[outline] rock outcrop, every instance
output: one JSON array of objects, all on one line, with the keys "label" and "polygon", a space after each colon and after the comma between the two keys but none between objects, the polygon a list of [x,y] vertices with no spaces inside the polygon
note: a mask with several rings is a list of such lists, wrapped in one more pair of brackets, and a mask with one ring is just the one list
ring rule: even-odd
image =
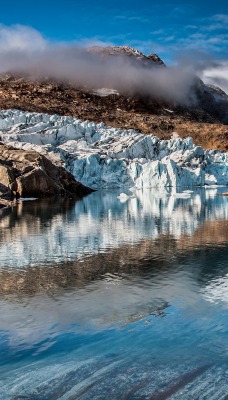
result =
[{"label": "rock outcrop", "polygon": [[[8,201],[16,197],[47,197],[59,195],[61,196],[82,197],[87,194],[89,194],[92,190],[77,182],[73,176],[63,168],[55,165],[46,157],[35,151],[29,151],[17,149],[11,146],[0,144],[0,198]],[[6,204],[6,202],[2,202],[2,204]]]},{"label": "rock outcrop", "polygon": [[[87,121],[82,121],[69,117],[60,117],[56,115],[29,113],[24,113],[20,111],[8,111],[0,113],[0,139],[5,142],[10,142],[13,146],[21,149],[54,152],[58,154],[65,163],[66,168],[82,183],[94,189],[102,188],[125,187],[134,186],[138,188],[149,187],[182,187],[191,188],[196,186],[213,185],[228,185],[228,153],[214,150],[205,151],[202,147],[194,145],[192,138],[181,139],[177,135],[169,140],[162,140],[152,135],[144,135],[132,130],[121,130]],[[48,178],[44,177],[42,172],[34,170],[33,175],[34,182],[41,179],[44,192],[49,186],[49,180],[56,181],[53,177],[54,172],[48,174]],[[16,179],[17,189],[22,196],[21,184],[26,189],[30,180],[30,170],[26,171],[26,177]],[[5,170],[2,174],[6,180],[1,182],[7,186],[10,178]],[[40,156],[46,172],[48,161]]]}]

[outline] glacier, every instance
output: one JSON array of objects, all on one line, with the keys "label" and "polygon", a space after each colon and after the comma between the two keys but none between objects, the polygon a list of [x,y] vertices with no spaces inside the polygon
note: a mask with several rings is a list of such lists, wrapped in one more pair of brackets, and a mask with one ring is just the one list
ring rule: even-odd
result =
[{"label": "glacier", "polygon": [[122,130],[117,128],[106,126],[102,122],[98,124],[90,121],[82,121],[73,117],[26,112],[18,110],[5,110],[0,112],[0,140],[17,148],[29,150],[35,150],[63,162],[67,170],[73,174],[78,181],[94,189],[130,187],[143,188],[155,187],[159,188],[168,187],[192,188],[198,186],[228,185],[228,153],[218,150],[205,150],[201,147],[194,144],[192,138],[181,139],[175,136],[169,140],[161,140],[154,135],[142,134],[133,130]]}]

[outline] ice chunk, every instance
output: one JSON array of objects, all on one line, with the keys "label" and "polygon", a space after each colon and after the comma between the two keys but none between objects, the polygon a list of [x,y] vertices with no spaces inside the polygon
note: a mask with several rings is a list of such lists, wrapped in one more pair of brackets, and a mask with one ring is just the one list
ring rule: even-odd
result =
[{"label": "ice chunk", "polygon": [[121,201],[119,202],[126,202],[129,198],[129,196],[128,195],[124,193],[120,193],[120,195],[116,197]]}]

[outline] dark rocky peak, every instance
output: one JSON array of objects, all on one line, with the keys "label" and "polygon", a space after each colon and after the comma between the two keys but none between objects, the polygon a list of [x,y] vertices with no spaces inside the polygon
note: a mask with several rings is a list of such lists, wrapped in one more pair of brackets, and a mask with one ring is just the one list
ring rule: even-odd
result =
[{"label": "dark rocky peak", "polygon": [[138,64],[144,66],[161,66],[161,65],[165,66],[164,62],[162,61],[160,57],[153,53],[148,56],[144,55],[143,53],[136,49],[132,47],[128,46],[111,46],[103,47],[96,46],[89,48],[87,51],[98,54],[103,57],[116,56],[116,57],[121,56],[125,57]]},{"label": "dark rocky peak", "polygon": [[207,84],[206,86],[209,91],[216,99],[217,96],[218,100],[222,100],[223,99],[227,101],[228,100],[228,96],[227,93],[217,86],[212,84]]},{"label": "dark rocky peak", "polygon": [[153,53],[149,55],[148,54],[147,58],[160,65],[166,66],[165,65],[165,63],[163,61],[157,54]]},{"label": "dark rocky peak", "polygon": [[110,54],[125,54],[130,56],[141,57],[141,58],[146,57],[141,52],[132,47],[128,46],[109,46],[111,47],[106,47],[106,48]]},{"label": "dark rocky peak", "polygon": [[202,80],[196,77],[190,93],[193,100],[196,106],[201,109],[214,116],[216,119],[225,124],[228,124],[228,96],[223,90],[218,87],[214,85],[209,85],[205,84]]}]

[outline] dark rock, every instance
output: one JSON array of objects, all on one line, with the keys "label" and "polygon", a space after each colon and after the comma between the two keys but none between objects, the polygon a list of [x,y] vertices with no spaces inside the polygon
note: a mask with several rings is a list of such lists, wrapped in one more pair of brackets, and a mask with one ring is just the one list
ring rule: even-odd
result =
[{"label": "dark rock", "polygon": [[8,188],[10,187],[5,186],[4,184],[0,183],[0,199],[11,200],[12,200],[13,196],[12,198],[12,191]]},{"label": "dark rock", "polygon": [[11,206],[12,204],[13,197],[12,192],[8,187],[1,183],[0,184],[0,209]]}]

